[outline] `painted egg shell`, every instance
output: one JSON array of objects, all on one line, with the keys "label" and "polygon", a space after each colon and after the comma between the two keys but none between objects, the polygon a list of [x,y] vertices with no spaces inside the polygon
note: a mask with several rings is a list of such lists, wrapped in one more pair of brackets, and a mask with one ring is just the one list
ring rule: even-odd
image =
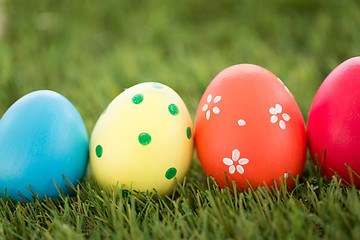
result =
[{"label": "painted egg shell", "polygon": [[58,189],[66,194],[74,193],[64,185],[70,185],[69,180],[75,187],[84,175],[86,170],[88,158],[88,137],[85,125],[80,115],[76,109],[66,98],[59,94],[48,90],[42,90],[30,93],[21,98],[10,107],[3,116],[0,122],[0,150],[1,154],[0,161],[0,194],[3,198],[5,194],[18,201],[24,198],[31,200],[33,195],[29,188],[42,199],[47,195],[49,197],[59,197]]},{"label": "painted egg shell", "polygon": [[173,189],[176,177],[181,182],[191,165],[193,150],[193,125],[188,111],[184,103],[177,93],[170,88],[162,84],[149,82],[136,85],[124,91],[111,102],[96,124],[91,137],[90,146],[90,164],[94,176],[101,186],[116,186],[143,192],[156,190],[159,194],[169,194]]},{"label": "painted egg shell", "polygon": [[286,180],[286,184],[290,187],[294,186],[291,176],[295,178],[302,173],[306,157],[306,134],[304,121],[300,111],[292,95],[282,82],[271,72],[259,66],[248,64],[240,64],[229,67],[218,74],[212,81],[206,90],[201,100],[196,114],[195,125],[195,143],[198,156],[204,173],[213,177],[220,187],[228,186],[232,187],[232,181],[236,181],[236,186],[240,189],[247,189],[249,184],[254,187],[265,185],[269,187]]},{"label": "painted egg shell", "polygon": [[359,189],[360,185],[360,179],[356,175],[360,175],[360,57],[355,57],[344,62],[334,69],[327,77],[317,91],[310,110],[308,122],[308,132],[309,146],[314,165],[321,165],[323,175],[330,177],[336,173],[348,183],[354,183]]}]

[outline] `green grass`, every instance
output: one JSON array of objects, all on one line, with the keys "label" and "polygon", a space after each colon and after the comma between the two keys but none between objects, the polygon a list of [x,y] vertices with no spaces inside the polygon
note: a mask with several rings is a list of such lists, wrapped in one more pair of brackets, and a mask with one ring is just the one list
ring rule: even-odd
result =
[{"label": "green grass", "polygon": [[[148,81],[162,82],[177,91],[186,104],[193,118],[199,101],[208,84],[215,75],[226,67],[240,63],[252,63],[267,68],[283,80],[295,97],[306,121],[312,100],[318,87],[330,71],[344,60],[360,54],[360,4],[356,1],[323,0],[225,1],[186,0],[182,1],[119,1],[65,0],[61,1],[27,0],[8,0],[3,3],[3,13],[5,17],[5,31],[0,39],[0,116],[19,98],[32,91],[43,89],[51,89],[67,97],[76,107],[83,117],[90,135],[97,119],[112,99],[125,89],[138,83]],[[124,195],[120,189],[114,192],[100,189],[89,175],[76,192],[76,197],[64,197],[60,200],[35,201],[27,204],[0,200],[0,238],[17,239],[82,239],[86,238],[143,239],[209,238],[220,239],[230,238],[237,239],[357,239],[360,234],[360,192],[354,188],[342,186],[336,179],[326,183],[316,172],[308,160],[303,176],[292,192],[278,191],[271,193],[262,189],[245,193],[230,194],[233,189],[219,190],[213,182],[202,174],[195,154],[188,178],[176,187],[173,194],[166,197],[147,195]]]},{"label": "green grass", "polygon": [[176,189],[171,196],[164,197],[153,194],[149,195],[145,194],[135,195],[124,194],[120,189],[113,191],[102,190],[95,183],[86,181],[76,190],[77,196],[72,198],[61,196],[61,200],[53,199],[39,200],[26,204],[0,200],[0,233],[2,237],[30,239],[35,239],[41,237],[48,239],[73,239],[96,238],[131,239],[193,239],[224,238],[241,239],[357,239],[360,233],[360,206],[359,191],[354,188],[345,187],[335,180],[329,183],[325,183],[317,176],[297,184],[296,188],[289,192],[283,188],[272,193],[264,188],[243,193],[228,188],[221,190],[210,180],[203,182],[191,178],[178,185]]}]

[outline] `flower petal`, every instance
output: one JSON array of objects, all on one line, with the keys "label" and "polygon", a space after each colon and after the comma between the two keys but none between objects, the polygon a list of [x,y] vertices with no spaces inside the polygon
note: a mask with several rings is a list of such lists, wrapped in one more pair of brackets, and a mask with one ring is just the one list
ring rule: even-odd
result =
[{"label": "flower petal", "polygon": [[280,120],[279,124],[280,128],[285,130],[286,129],[286,125],[284,121],[282,120]]},{"label": "flower petal", "polygon": [[206,111],[208,109],[208,105],[206,104],[202,107],[202,111]]},{"label": "flower petal", "polygon": [[277,79],[284,85],[283,81],[279,78]]},{"label": "flower petal", "polygon": [[235,172],[235,165],[234,167],[233,165],[229,167],[229,173],[232,174]]},{"label": "flower petal", "polygon": [[245,165],[250,161],[246,158],[242,158],[237,162],[241,165]]},{"label": "flower petal", "polygon": [[241,126],[245,126],[246,124],[245,120],[241,119],[239,120],[238,121],[238,125]]},{"label": "flower petal", "polygon": [[240,153],[238,149],[234,149],[232,153],[232,160],[235,161],[239,160],[240,156]]},{"label": "flower petal", "polygon": [[274,108],[272,106],[269,110],[269,111],[271,114],[276,115],[277,114],[277,110]]},{"label": "flower petal", "polygon": [[273,123],[277,122],[278,118],[277,116],[271,116],[271,123]]},{"label": "flower petal", "polygon": [[283,115],[282,113],[282,116],[285,121],[289,121],[290,120],[290,116],[288,114],[284,113]]},{"label": "flower petal", "polygon": [[286,172],[284,175],[284,177],[286,180],[289,176],[289,173]]},{"label": "flower petal", "polygon": [[224,158],[223,161],[224,164],[229,166],[233,165],[233,160],[229,158]]},{"label": "flower petal", "polygon": [[213,109],[213,111],[215,114],[219,114],[220,113],[220,109],[219,108],[215,106]]},{"label": "flower petal", "polygon": [[282,112],[282,108],[280,104],[277,104],[276,103],[275,108],[277,112],[277,113],[281,113]]},{"label": "flower petal", "polygon": [[244,173],[244,169],[241,165],[237,165],[237,167],[236,168],[239,173],[242,174]]},{"label": "flower petal", "polygon": [[210,93],[207,98],[207,102],[210,103],[212,98],[212,95]]},{"label": "flower petal", "polygon": [[210,116],[210,110],[207,110],[206,115],[206,119],[209,120]]},{"label": "flower petal", "polygon": [[217,103],[221,100],[221,96],[217,96],[215,97],[213,102],[216,103]]}]

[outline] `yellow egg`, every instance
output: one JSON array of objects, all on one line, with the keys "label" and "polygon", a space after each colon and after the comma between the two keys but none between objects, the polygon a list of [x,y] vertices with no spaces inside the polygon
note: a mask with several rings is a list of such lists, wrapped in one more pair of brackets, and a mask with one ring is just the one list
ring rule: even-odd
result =
[{"label": "yellow egg", "polygon": [[189,169],[192,160],[194,143],[193,134],[193,124],[189,113],[184,103],[177,93],[170,88],[162,84],[149,82],[136,85],[124,91],[112,101],[97,122],[92,133],[90,144],[90,165],[95,178],[101,186],[117,186],[142,192],[151,192],[155,189],[159,194],[169,194],[173,189],[176,180],[182,181]]}]

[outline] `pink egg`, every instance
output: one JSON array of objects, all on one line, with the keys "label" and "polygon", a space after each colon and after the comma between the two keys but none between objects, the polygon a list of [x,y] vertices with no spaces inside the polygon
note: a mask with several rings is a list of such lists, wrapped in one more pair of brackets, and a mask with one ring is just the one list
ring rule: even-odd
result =
[{"label": "pink egg", "polygon": [[331,72],[324,81],[316,94],[310,110],[308,122],[308,134],[309,146],[314,165],[319,164],[322,170],[322,174],[327,178],[332,177],[336,173],[348,183],[354,183],[359,189],[360,185],[360,180],[356,175],[360,174],[360,57],[354,57],[342,63]]}]

